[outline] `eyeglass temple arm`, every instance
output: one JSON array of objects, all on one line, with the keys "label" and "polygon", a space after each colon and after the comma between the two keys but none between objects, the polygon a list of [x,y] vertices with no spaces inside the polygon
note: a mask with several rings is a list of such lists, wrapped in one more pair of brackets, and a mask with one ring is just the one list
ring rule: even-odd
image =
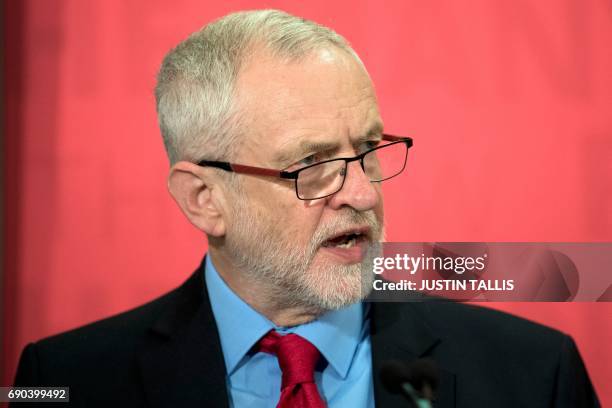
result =
[{"label": "eyeglass temple arm", "polygon": [[221,169],[226,171],[245,174],[249,174],[267,176],[282,178],[291,178],[288,172],[271,169],[245,165],[230,163],[228,162],[218,161],[203,160],[197,163],[199,166],[212,167]]},{"label": "eyeglass temple arm", "polygon": [[382,137],[383,140],[391,142],[403,141],[405,142],[411,147],[413,143],[413,139],[409,137],[396,136],[388,134],[383,134]]}]

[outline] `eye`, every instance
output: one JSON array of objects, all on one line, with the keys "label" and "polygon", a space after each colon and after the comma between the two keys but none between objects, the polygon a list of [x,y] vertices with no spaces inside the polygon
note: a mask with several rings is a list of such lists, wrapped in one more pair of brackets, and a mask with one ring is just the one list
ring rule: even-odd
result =
[{"label": "eye", "polygon": [[297,161],[288,167],[284,168],[285,171],[294,171],[317,163],[323,160],[323,155],[320,153],[313,153]]},{"label": "eye", "polygon": [[316,163],[320,161],[322,161],[322,157],[320,153],[315,153],[305,157],[298,162],[296,164],[302,167],[308,166]]},{"label": "eye", "polygon": [[370,140],[363,142],[360,147],[361,150],[359,151],[364,152],[373,149],[379,146],[381,141],[379,140]]}]

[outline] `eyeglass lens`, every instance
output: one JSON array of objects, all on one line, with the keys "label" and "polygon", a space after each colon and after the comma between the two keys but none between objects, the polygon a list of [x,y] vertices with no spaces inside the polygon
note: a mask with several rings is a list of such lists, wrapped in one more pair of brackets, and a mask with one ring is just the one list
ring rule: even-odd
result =
[{"label": "eyeglass lens", "polygon": [[[345,175],[345,168],[347,164],[345,160],[334,160],[310,167],[300,172],[296,184],[299,198],[306,200],[320,198],[336,193],[342,187]],[[397,175],[402,172],[405,166],[407,155],[407,147],[405,143],[392,143],[381,147],[366,154],[363,159],[363,165],[364,171],[370,180],[374,182],[388,179]]]}]

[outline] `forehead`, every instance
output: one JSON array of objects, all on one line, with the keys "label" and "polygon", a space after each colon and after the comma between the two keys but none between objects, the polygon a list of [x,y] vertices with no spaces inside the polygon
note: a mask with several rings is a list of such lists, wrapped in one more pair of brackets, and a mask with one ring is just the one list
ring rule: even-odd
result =
[{"label": "forehead", "polygon": [[367,72],[353,57],[341,50],[322,49],[298,61],[286,62],[265,54],[253,58],[239,76],[236,88],[236,97],[242,122],[246,131],[242,140],[244,155],[255,154],[263,161],[271,162],[275,152],[298,147],[306,142],[333,143],[344,144],[363,137],[374,128],[381,128],[381,122],[374,90]]}]

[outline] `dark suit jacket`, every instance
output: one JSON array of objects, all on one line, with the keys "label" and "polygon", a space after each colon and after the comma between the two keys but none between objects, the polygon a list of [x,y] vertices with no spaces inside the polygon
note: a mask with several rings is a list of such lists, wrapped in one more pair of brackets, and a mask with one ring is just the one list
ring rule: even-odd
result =
[{"label": "dark suit jacket", "polygon": [[[102,406],[151,407],[228,407],[225,366],[216,325],[206,291],[203,287],[204,264],[179,288],[148,304],[111,318],[28,345],[23,352],[15,381],[16,386],[70,386],[70,405],[86,407]],[[562,333],[510,315],[480,307],[441,301],[404,303],[372,303],[370,311],[375,400],[378,407],[409,406],[402,396],[387,393],[378,378],[384,360],[397,359],[408,362],[425,355],[433,358],[441,369],[441,380],[435,407],[594,407],[599,406],[587,373],[572,339]]]}]

